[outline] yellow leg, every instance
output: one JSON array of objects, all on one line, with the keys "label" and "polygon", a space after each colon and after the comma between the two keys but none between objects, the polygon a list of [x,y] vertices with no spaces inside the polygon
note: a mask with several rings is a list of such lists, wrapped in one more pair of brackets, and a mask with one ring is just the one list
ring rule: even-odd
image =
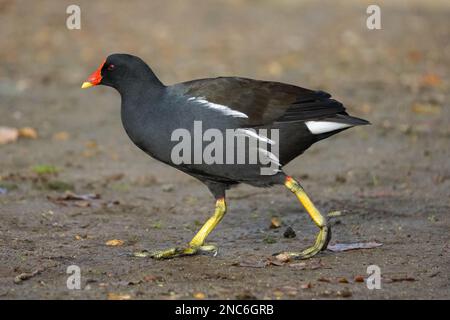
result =
[{"label": "yellow leg", "polygon": [[315,243],[312,247],[306,249],[301,252],[286,252],[289,256],[293,258],[304,259],[309,258],[315,255],[321,251],[325,250],[331,237],[331,229],[327,224],[326,220],[312,202],[305,192],[301,185],[291,177],[287,177],[285,181],[285,185],[289,190],[295,194],[304,207],[320,230],[317,236]]},{"label": "yellow leg", "polygon": [[216,201],[216,206],[215,211],[213,215],[202,227],[189,243],[186,247],[178,248],[173,248],[165,250],[156,251],[151,253],[135,253],[135,257],[136,256],[140,257],[149,256],[156,259],[164,259],[176,257],[176,256],[191,255],[195,254],[199,252],[216,252],[217,248],[213,245],[205,245],[204,242],[207,237],[218,224],[222,219],[226,212],[225,198],[221,198]]},{"label": "yellow leg", "polygon": [[202,227],[189,243],[190,247],[198,247],[203,245],[206,238],[218,224],[222,219],[226,212],[226,208],[225,199],[221,198],[216,201],[216,205],[215,212],[212,217],[208,219],[208,220]]}]

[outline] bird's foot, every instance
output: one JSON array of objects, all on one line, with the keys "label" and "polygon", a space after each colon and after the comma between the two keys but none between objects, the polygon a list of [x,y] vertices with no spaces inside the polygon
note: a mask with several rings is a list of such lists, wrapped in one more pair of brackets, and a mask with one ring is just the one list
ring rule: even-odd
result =
[{"label": "bird's foot", "polygon": [[[314,256],[320,252],[326,249],[331,238],[331,228],[327,225],[322,227],[321,227],[317,237],[314,245],[300,252],[288,252],[278,253],[285,255],[293,259],[306,259],[310,258]],[[274,254],[277,255],[279,254]]]},{"label": "bird's foot", "polygon": [[217,253],[219,249],[214,245],[210,244],[206,244],[199,246],[193,246],[188,244],[184,247],[176,247],[164,250],[160,250],[149,252],[151,251],[142,251],[133,253],[133,256],[138,257],[149,257],[160,260],[165,259],[169,259],[177,257],[192,255],[203,253],[213,253],[214,257]]}]

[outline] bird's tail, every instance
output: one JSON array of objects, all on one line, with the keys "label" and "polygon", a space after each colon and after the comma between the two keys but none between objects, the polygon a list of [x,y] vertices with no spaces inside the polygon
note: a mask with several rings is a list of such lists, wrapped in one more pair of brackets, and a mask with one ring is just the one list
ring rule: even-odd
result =
[{"label": "bird's tail", "polygon": [[321,140],[347,129],[355,126],[364,125],[370,125],[371,123],[367,120],[356,117],[351,116],[344,112],[343,113],[339,113],[332,117],[326,118],[319,121],[310,121],[306,122],[308,129],[315,135],[318,140]]}]

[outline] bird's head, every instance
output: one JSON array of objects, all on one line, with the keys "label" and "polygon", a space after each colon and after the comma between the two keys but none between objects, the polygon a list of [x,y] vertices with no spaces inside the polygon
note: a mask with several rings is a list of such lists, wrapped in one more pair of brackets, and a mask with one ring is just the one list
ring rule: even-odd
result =
[{"label": "bird's head", "polygon": [[121,87],[129,86],[135,84],[141,84],[144,82],[151,82],[161,84],[148,65],[141,58],[128,54],[113,54],[108,56],[98,68],[98,69],[94,71],[82,85],[83,89],[98,85],[104,85],[113,87],[120,91]]}]

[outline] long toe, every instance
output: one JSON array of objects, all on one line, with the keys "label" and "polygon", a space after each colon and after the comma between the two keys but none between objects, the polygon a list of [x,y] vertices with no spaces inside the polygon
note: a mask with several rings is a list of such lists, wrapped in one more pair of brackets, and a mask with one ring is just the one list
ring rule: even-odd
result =
[{"label": "long toe", "polygon": [[155,259],[169,259],[182,256],[193,255],[198,253],[202,251],[206,252],[210,252],[216,250],[215,246],[210,245],[206,245],[201,247],[195,247],[188,245],[184,247],[176,247],[163,250],[149,251],[146,250],[133,253],[133,256],[142,258],[149,257]]},{"label": "long toe", "polygon": [[325,250],[331,237],[331,230],[329,226],[325,226],[320,229],[318,236],[317,234],[317,236],[315,244],[311,247],[304,250],[295,258],[299,259],[307,259],[312,257],[319,253],[320,251]]},{"label": "long toe", "polygon": [[320,229],[318,234],[314,245],[300,252],[283,252],[278,255],[286,255],[293,259],[307,259],[312,257],[319,253],[320,251],[325,250],[331,237],[331,230],[329,226],[325,226]]},{"label": "long toe", "polygon": [[178,248],[169,248],[171,249],[153,251],[150,255],[151,258],[158,259],[168,259],[173,258],[181,254],[182,249]]},{"label": "long toe", "polygon": [[194,253],[196,252],[192,249],[187,247],[185,248],[172,248],[164,250],[160,250],[150,251],[146,250],[134,252],[133,251],[132,256],[140,258],[148,258],[148,257],[156,259],[168,259],[183,255],[195,254]]}]

